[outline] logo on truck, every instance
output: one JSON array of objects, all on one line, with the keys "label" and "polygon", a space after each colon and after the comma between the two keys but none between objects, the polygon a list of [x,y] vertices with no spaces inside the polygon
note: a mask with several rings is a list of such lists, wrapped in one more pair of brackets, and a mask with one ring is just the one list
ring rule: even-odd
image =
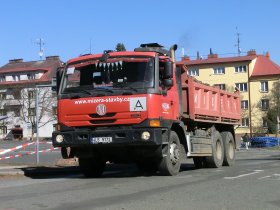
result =
[{"label": "logo on truck", "polygon": [[104,116],[106,113],[106,106],[104,104],[100,104],[96,107],[96,111],[99,116]]}]

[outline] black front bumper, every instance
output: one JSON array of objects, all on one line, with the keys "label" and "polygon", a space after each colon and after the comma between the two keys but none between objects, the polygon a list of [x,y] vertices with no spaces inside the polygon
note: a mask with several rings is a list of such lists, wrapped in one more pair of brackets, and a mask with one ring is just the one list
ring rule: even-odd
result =
[{"label": "black front bumper", "polygon": [[[89,147],[104,146],[116,146],[121,145],[119,146],[140,145],[152,145],[154,146],[162,144],[162,128],[146,128],[140,127],[142,128],[121,128],[117,129],[111,128],[113,129],[95,130],[86,130],[88,129],[82,130],[82,129],[71,131],[57,131],[53,132],[52,137],[53,147],[86,147],[91,146]],[[110,143],[97,143],[92,140],[97,137],[110,137]],[[141,135],[144,131],[148,131],[150,134],[150,140],[142,140]],[[63,135],[63,142],[59,143],[55,140],[57,135]]]}]

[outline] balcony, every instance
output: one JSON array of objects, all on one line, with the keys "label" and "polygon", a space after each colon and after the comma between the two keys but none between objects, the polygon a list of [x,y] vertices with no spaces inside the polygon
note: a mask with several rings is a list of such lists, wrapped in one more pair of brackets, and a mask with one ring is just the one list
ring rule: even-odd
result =
[{"label": "balcony", "polygon": [[8,106],[22,106],[22,104],[21,100],[17,99],[11,99],[9,100],[5,100],[5,104],[6,108]]}]

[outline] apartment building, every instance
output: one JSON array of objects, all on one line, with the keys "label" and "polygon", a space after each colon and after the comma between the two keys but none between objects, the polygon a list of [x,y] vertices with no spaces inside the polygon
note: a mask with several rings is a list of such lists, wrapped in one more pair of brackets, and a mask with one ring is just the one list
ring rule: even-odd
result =
[{"label": "apartment building", "polygon": [[268,52],[264,55],[257,55],[256,51],[250,50],[245,56],[227,57],[220,58],[217,54],[210,53],[206,59],[199,58],[192,60],[187,56],[183,57],[178,63],[186,66],[188,70],[188,74],[196,78],[196,79],[212,86],[216,86],[222,89],[233,91],[237,87],[240,91],[241,97],[242,119],[242,124],[236,129],[236,133],[242,134],[247,133],[253,134],[256,133],[267,133],[267,125],[268,127],[266,116],[268,108],[271,103],[270,98],[271,91],[275,82],[280,81],[280,67],[270,59],[270,55]]},{"label": "apartment building", "polygon": [[56,97],[52,91],[50,86],[52,83],[52,79],[56,74],[56,69],[62,65],[62,62],[58,56],[48,56],[45,60],[24,62],[23,59],[15,59],[11,60],[6,64],[0,68],[0,116],[3,118],[0,122],[0,138],[13,139],[32,138],[36,132],[36,85],[38,89],[38,121],[40,137],[51,137],[53,129],[53,124],[56,123]]}]

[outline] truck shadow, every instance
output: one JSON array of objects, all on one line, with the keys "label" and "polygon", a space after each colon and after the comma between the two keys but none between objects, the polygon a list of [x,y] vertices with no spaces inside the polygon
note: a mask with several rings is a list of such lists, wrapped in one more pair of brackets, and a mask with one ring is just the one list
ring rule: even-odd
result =
[{"label": "truck shadow", "polygon": [[[39,167],[30,167],[20,169],[24,172],[24,176],[33,179],[55,179],[59,178],[80,179],[86,179],[80,171],[79,166],[61,167]],[[96,179],[117,178],[125,178],[142,177],[163,176],[158,172],[145,172],[141,171],[133,164],[107,164],[106,168],[102,176],[102,177]],[[180,173],[187,171],[195,170],[194,164],[185,164],[185,163],[181,165]]]}]

